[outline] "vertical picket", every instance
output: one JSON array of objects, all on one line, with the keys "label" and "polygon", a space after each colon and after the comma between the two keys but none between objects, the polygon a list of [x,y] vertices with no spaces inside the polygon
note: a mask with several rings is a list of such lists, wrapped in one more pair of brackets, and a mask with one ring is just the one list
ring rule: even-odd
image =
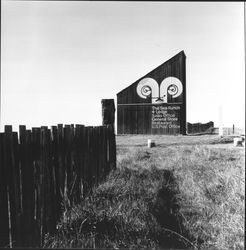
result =
[{"label": "vertical picket", "polygon": [[105,178],[107,171],[107,151],[108,153],[107,148],[107,133],[106,133],[107,131],[106,126],[103,126],[102,133],[102,158],[103,156],[102,164],[103,162],[102,173],[103,179]]},{"label": "vertical picket", "polygon": [[8,207],[7,190],[7,186],[6,171],[5,169],[6,165],[4,159],[4,133],[0,133],[0,222],[1,220],[0,227],[0,247],[7,247],[9,244],[9,233],[8,214]]},{"label": "vertical picket", "polygon": [[86,139],[85,130],[85,126],[83,125],[79,127],[80,131],[79,140],[79,154],[80,158],[79,173],[80,177],[79,181],[80,191],[80,197],[81,199],[84,195],[84,184],[83,179],[84,181],[85,162],[85,156],[86,158],[85,151],[85,143]]},{"label": "vertical picket", "polygon": [[81,168],[83,167],[82,158],[82,152],[83,154],[82,147],[82,125],[76,125],[75,129],[74,140],[73,148],[74,162],[74,171],[76,179],[75,181],[74,188],[75,189],[74,194],[74,201],[77,202],[78,202],[81,197],[82,193],[81,187],[81,183],[82,173]]},{"label": "vertical picket", "polygon": [[62,124],[58,124],[58,142],[57,146],[58,156],[58,170],[59,196],[59,201],[61,208],[62,209],[65,191],[64,189],[65,185],[65,170],[64,172],[65,164],[64,165],[65,158],[64,139],[64,129]]},{"label": "vertical picket", "polygon": [[95,185],[97,181],[96,170],[96,160],[98,156],[97,152],[97,148],[96,133],[96,129],[97,128],[93,127],[91,129],[91,139],[90,137],[91,143],[91,160],[90,164],[91,174],[91,187]]},{"label": "vertical picket", "polygon": [[98,146],[98,161],[97,170],[98,182],[99,184],[102,180],[102,172],[103,164],[102,147],[102,134],[103,128],[104,127],[100,126],[98,128],[98,142],[97,140]]},{"label": "vertical picket", "polygon": [[46,228],[45,233],[49,233],[53,234],[55,230],[56,221],[55,220],[54,211],[55,195],[54,197],[55,185],[55,178],[53,169],[53,165],[52,158],[53,158],[52,151],[52,141],[51,130],[47,128],[46,135],[46,162],[45,167],[46,169],[45,174],[46,172],[45,179],[45,183],[46,203],[45,207],[46,211],[45,210],[46,218],[46,222],[45,220]]},{"label": "vertical picket", "polygon": [[39,180],[40,190],[40,198],[39,196],[40,204],[40,239],[41,245],[42,245],[44,241],[44,237],[46,229],[46,223],[45,225],[46,217],[46,195],[47,195],[45,191],[46,191],[46,181],[45,176],[47,175],[46,171],[47,161],[47,127],[43,126],[41,128],[40,147],[41,145],[40,167],[40,176]]},{"label": "vertical picket", "polygon": [[22,246],[35,246],[35,230],[36,232],[34,220],[35,204],[35,197],[34,178],[34,174],[33,159],[32,158],[35,150],[32,144],[32,134],[30,130],[26,130],[25,126],[19,126],[20,153],[20,157],[21,179],[21,196],[22,214],[21,218],[22,230]]},{"label": "vertical picket", "polygon": [[69,193],[71,190],[70,191],[70,186],[72,182],[72,173],[71,154],[71,147],[72,133],[70,125],[65,125],[64,132],[64,139],[65,153],[64,151],[65,159],[65,170],[64,168],[65,174],[65,200],[66,210],[70,205],[70,198]]},{"label": "vertical picket", "polygon": [[113,161],[112,165],[112,169],[115,170],[116,168],[116,159],[117,161],[116,156],[116,145],[115,130],[113,126],[112,128],[112,138],[111,136],[112,144],[112,161]]},{"label": "vertical picket", "polygon": [[59,177],[59,166],[58,147],[58,130],[57,126],[53,126],[51,127],[52,131],[52,166],[53,184],[54,192],[53,209],[53,216],[56,222],[58,221],[61,215],[61,201]]},{"label": "vertical picket", "polygon": [[6,176],[8,183],[7,188],[8,192],[9,206],[9,220],[10,224],[9,224],[11,232],[10,246],[20,246],[21,242],[20,225],[20,189],[19,182],[20,178],[19,174],[18,153],[18,140],[17,133],[12,133],[12,126],[6,125],[5,128],[5,138],[4,145],[5,143],[4,152],[6,166],[5,168],[6,172]]}]

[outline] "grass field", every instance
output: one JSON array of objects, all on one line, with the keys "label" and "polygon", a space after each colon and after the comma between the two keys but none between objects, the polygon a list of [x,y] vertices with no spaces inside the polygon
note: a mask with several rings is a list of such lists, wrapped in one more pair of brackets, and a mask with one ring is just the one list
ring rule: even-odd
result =
[{"label": "grass field", "polygon": [[[231,249],[244,249],[245,175],[245,152],[243,147],[234,147],[232,143],[233,137],[220,137],[216,135],[192,136],[117,136],[117,169],[109,175],[105,182],[95,189],[77,205],[67,211],[58,226],[57,233],[53,236],[47,236],[45,247],[86,248],[136,248],[157,248]],[[155,141],[157,147],[147,148],[147,138]]]}]

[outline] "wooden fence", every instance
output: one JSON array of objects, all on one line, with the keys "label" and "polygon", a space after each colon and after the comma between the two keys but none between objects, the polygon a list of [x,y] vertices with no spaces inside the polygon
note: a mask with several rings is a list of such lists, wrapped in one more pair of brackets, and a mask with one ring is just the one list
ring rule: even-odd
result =
[{"label": "wooden fence", "polygon": [[[244,135],[245,133],[246,132],[242,129],[238,128],[236,128],[232,126],[233,127],[223,127],[223,134],[224,136],[231,135]],[[215,127],[213,130],[213,134],[219,134],[219,127]]]},{"label": "wooden fence", "polygon": [[212,133],[213,131],[212,132],[214,125],[215,124],[211,121],[209,122],[204,124],[200,123],[192,123],[194,124],[187,122],[187,134],[191,134],[208,133]]},{"label": "wooden fence", "polygon": [[58,221],[63,211],[69,206],[76,203],[94,186],[101,182],[110,171],[116,167],[116,152],[115,135],[112,126],[86,127],[82,125],[64,125],[59,124],[58,126],[35,128],[31,130],[27,130],[25,126],[19,126],[19,133],[13,132],[11,126],[5,126],[5,132],[0,134],[0,247],[37,247],[42,246],[45,234],[54,232]]}]

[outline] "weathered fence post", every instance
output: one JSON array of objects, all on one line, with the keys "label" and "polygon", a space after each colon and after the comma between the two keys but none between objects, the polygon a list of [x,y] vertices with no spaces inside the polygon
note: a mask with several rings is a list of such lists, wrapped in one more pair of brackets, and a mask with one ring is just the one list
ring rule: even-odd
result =
[{"label": "weathered fence post", "polygon": [[115,108],[114,99],[103,99],[101,100],[102,106],[102,125],[112,125],[114,131],[115,131],[114,127],[115,117]]},{"label": "weathered fence post", "polygon": [[6,170],[4,169],[6,168],[4,160],[4,146],[7,147],[4,143],[4,133],[0,133],[0,223],[0,247],[5,247],[9,245],[9,236],[8,207],[7,188]]},{"label": "weathered fence post", "polygon": [[16,132],[12,132],[12,126],[8,125],[5,125],[5,139],[4,143],[5,143],[4,151],[5,161],[6,179],[8,181],[7,188],[9,203],[9,215],[11,231],[10,247],[16,247],[21,246],[21,233],[20,214],[21,210],[20,197],[20,174],[18,160],[19,160],[18,135]]},{"label": "weathered fence post", "polygon": [[19,144],[20,151],[20,157],[21,177],[22,205],[21,203],[22,214],[21,218],[22,228],[21,232],[22,242],[22,247],[31,247],[29,246],[35,247],[35,225],[34,221],[35,213],[35,194],[34,171],[33,162],[34,158],[35,150],[33,143],[32,133],[30,130],[26,130],[26,127],[23,125],[19,125],[19,133],[20,145]]}]

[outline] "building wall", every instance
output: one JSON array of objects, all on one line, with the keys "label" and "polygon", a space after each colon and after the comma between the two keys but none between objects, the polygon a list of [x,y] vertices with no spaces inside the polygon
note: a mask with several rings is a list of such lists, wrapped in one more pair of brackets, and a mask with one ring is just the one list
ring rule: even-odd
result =
[{"label": "building wall", "polygon": [[186,57],[183,51],[182,51],[129,86],[117,94],[117,133],[120,134],[186,134],[186,82],[185,61]]}]

